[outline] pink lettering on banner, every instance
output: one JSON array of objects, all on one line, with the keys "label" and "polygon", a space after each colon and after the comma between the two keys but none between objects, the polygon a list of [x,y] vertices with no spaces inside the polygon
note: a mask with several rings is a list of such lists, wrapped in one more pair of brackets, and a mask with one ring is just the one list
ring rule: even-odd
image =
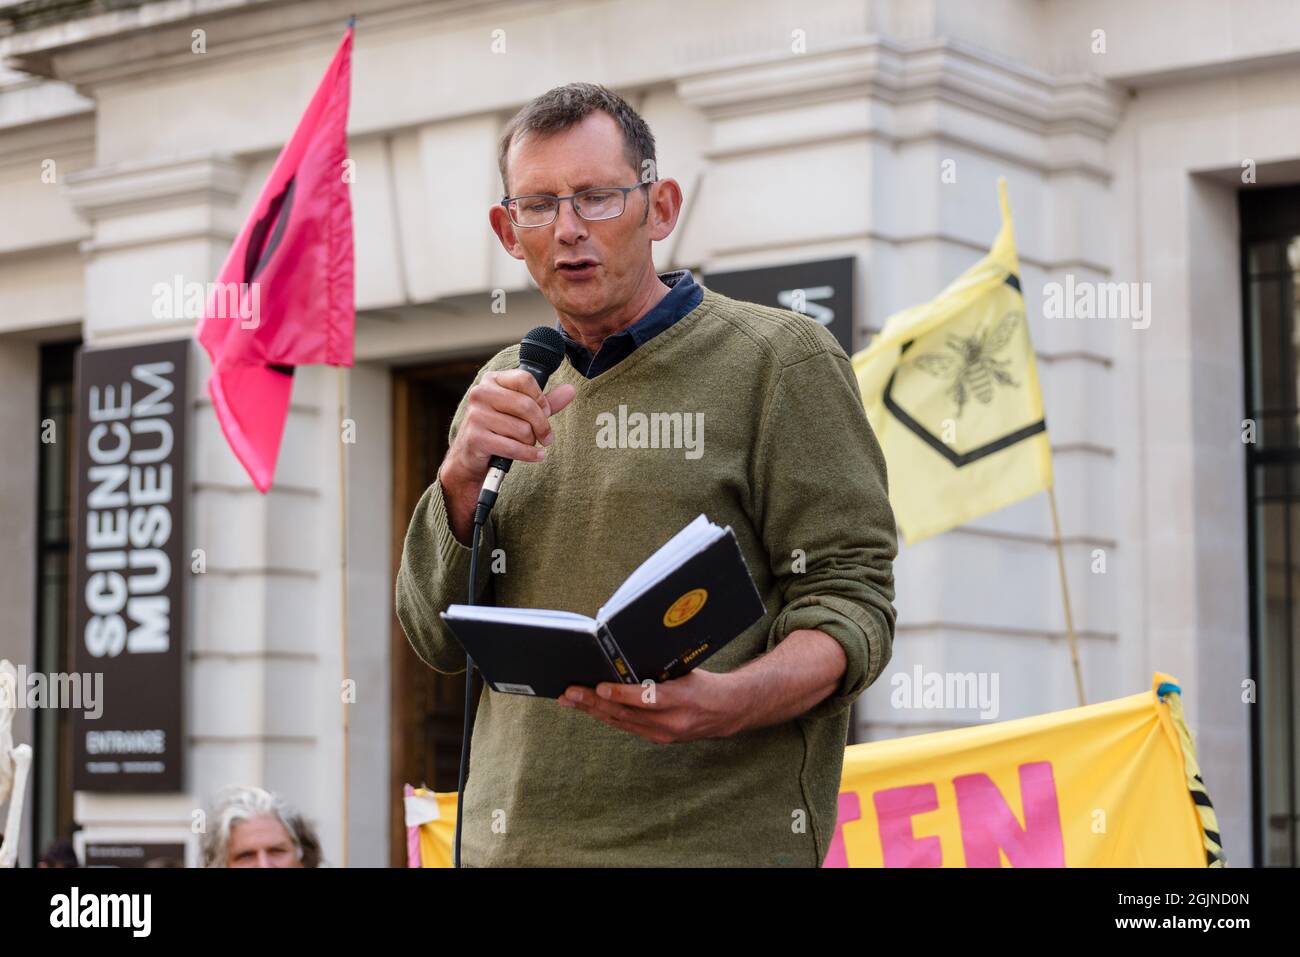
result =
[{"label": "pink lettering on banner", "polygon": [[838,797],[838,805],[837,822],[829,849],[822,865],[825,868],[849,868],[843,832],[843,824],[860,819],[861,813],[859,798],[856,792],[841,792]]},{"label": "pink lettering on banner", "polygon": [[1065,857],[1057,796],[1050,762],[1042,761],[1019,765],[1019,774],[1025,821],[1023,829],[998,788],[986,774],[965,775],[954,778],[966,865],[970,867],[1001,867],[1000,849],[1013,867],[1065,867]]},{"label": "pink lettering on banner", "polygon": [[916,815],[936,810],[939,805],[935,784],[922,784],[877,791],[873,796],[878,820],[884,867],[942,867],[942,850],[938,836],[929,836],[919,839],[914,835],[911,818]]}]

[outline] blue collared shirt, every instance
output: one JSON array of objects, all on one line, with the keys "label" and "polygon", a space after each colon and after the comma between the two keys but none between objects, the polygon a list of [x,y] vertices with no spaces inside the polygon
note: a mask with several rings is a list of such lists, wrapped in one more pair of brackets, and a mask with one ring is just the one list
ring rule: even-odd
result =
[{"label": "blue collared shirt", "polygon": [[571,364],[588,379],[594,378],[615,365],[640,346],[668,328],[697,307],[703,299],[703,289],[695,281],[690,270],[678,270],[659,275],[659,279],[671,288],[663,299],[638,320],[625,329],[604,339],[596,355],[568,335],[557,320],[556,327],[564,337],[567,356]]}]

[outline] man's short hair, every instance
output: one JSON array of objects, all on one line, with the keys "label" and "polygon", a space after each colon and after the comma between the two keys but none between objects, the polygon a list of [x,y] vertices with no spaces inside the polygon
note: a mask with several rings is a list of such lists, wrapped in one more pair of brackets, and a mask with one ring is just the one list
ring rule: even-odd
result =
[{"label": "man's short hair", "polygon": [[279,821],[290,836],[303,867],[312,868],[319,867],[322,859],[320,843],[314,830],[304,817],[277,795],[260,787],[236,786],[226,789],[220,794],[210,814],[202,841],[202,866],[206,868],[226,868],[229,844],[234,827],[242,822],[262,817],[270,817]]},{"label": "man's short hair", "polygon": [[50,843],[40,857],[40,863],[44,863],[48,867],[76,868],[80,866],[74,847],[71,841],[60,839]]},{"label": "man's short hair", "polygon": [[568,129],[598,110],[608,114],[619,124],[624,140],[625,157],[642,180],[655,180],[655,140],[647,124],[625,99],[603,86],[591,83],[577,82],[554,88],[530,101],[509,121],[499,141],[498,158],[503,187],[508,195],[508,152],[513,141],[529,133],[547,135]]}]

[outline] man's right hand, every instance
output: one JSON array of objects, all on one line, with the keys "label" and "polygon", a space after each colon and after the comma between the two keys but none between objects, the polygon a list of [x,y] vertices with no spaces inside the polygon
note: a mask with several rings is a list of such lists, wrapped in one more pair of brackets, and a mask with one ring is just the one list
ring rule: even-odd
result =
[{"label": "man's right hand", "polygon": [[469,390],[464,417],[438,473],[453,534],[463,544],[470,544],[475,506],[492,457],[499,456],[517,461],[543,461],[545,447],[551,443],[553,435],[548,419],[571,403],[576,391],[573,385],[563,384],[544,394],[530,373],[521,368],[486,373],[480,382]]}]

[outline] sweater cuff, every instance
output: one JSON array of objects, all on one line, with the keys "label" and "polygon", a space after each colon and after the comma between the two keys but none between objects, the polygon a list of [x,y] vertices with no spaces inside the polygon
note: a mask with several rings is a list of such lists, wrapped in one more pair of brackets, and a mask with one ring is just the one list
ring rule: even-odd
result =
[{"label": "sweater cuff", "polygon": [[446,507],[445,492],[439,478],[433,484],[436,491],[430,497],[428,517],[441,560],[451,568],[464,571],[467,576],[471,553],[471,548],[461,543],[454,535]]},{"label": "sweater cuff", "polygon": [[[472,551],[471,547],[460,542],[452,531],[443,488],[439,479],[435,479],[428,509],[428,523],[442,563],[450,573],[448,577],[464,585],[450,601],[462,603],[466,602]],[[493,520],[490,515],[480,533],[475,605],[481,601],[491,577],[491,557],[496,541]]]},{"label": "sweater cuff", "polygon": [[841,645],[846,657],[846,667],[838,686],[832,693],[802,715],[800,719],[816,719],[837,716],[848,710],[854,701],[879,675],[890,657],[882,637],[881,627],[873,611],[833,595],[805,596],[793,602],[776,618],[769,642],[769,648],[795,631],[805,629],[822,631]]}]

